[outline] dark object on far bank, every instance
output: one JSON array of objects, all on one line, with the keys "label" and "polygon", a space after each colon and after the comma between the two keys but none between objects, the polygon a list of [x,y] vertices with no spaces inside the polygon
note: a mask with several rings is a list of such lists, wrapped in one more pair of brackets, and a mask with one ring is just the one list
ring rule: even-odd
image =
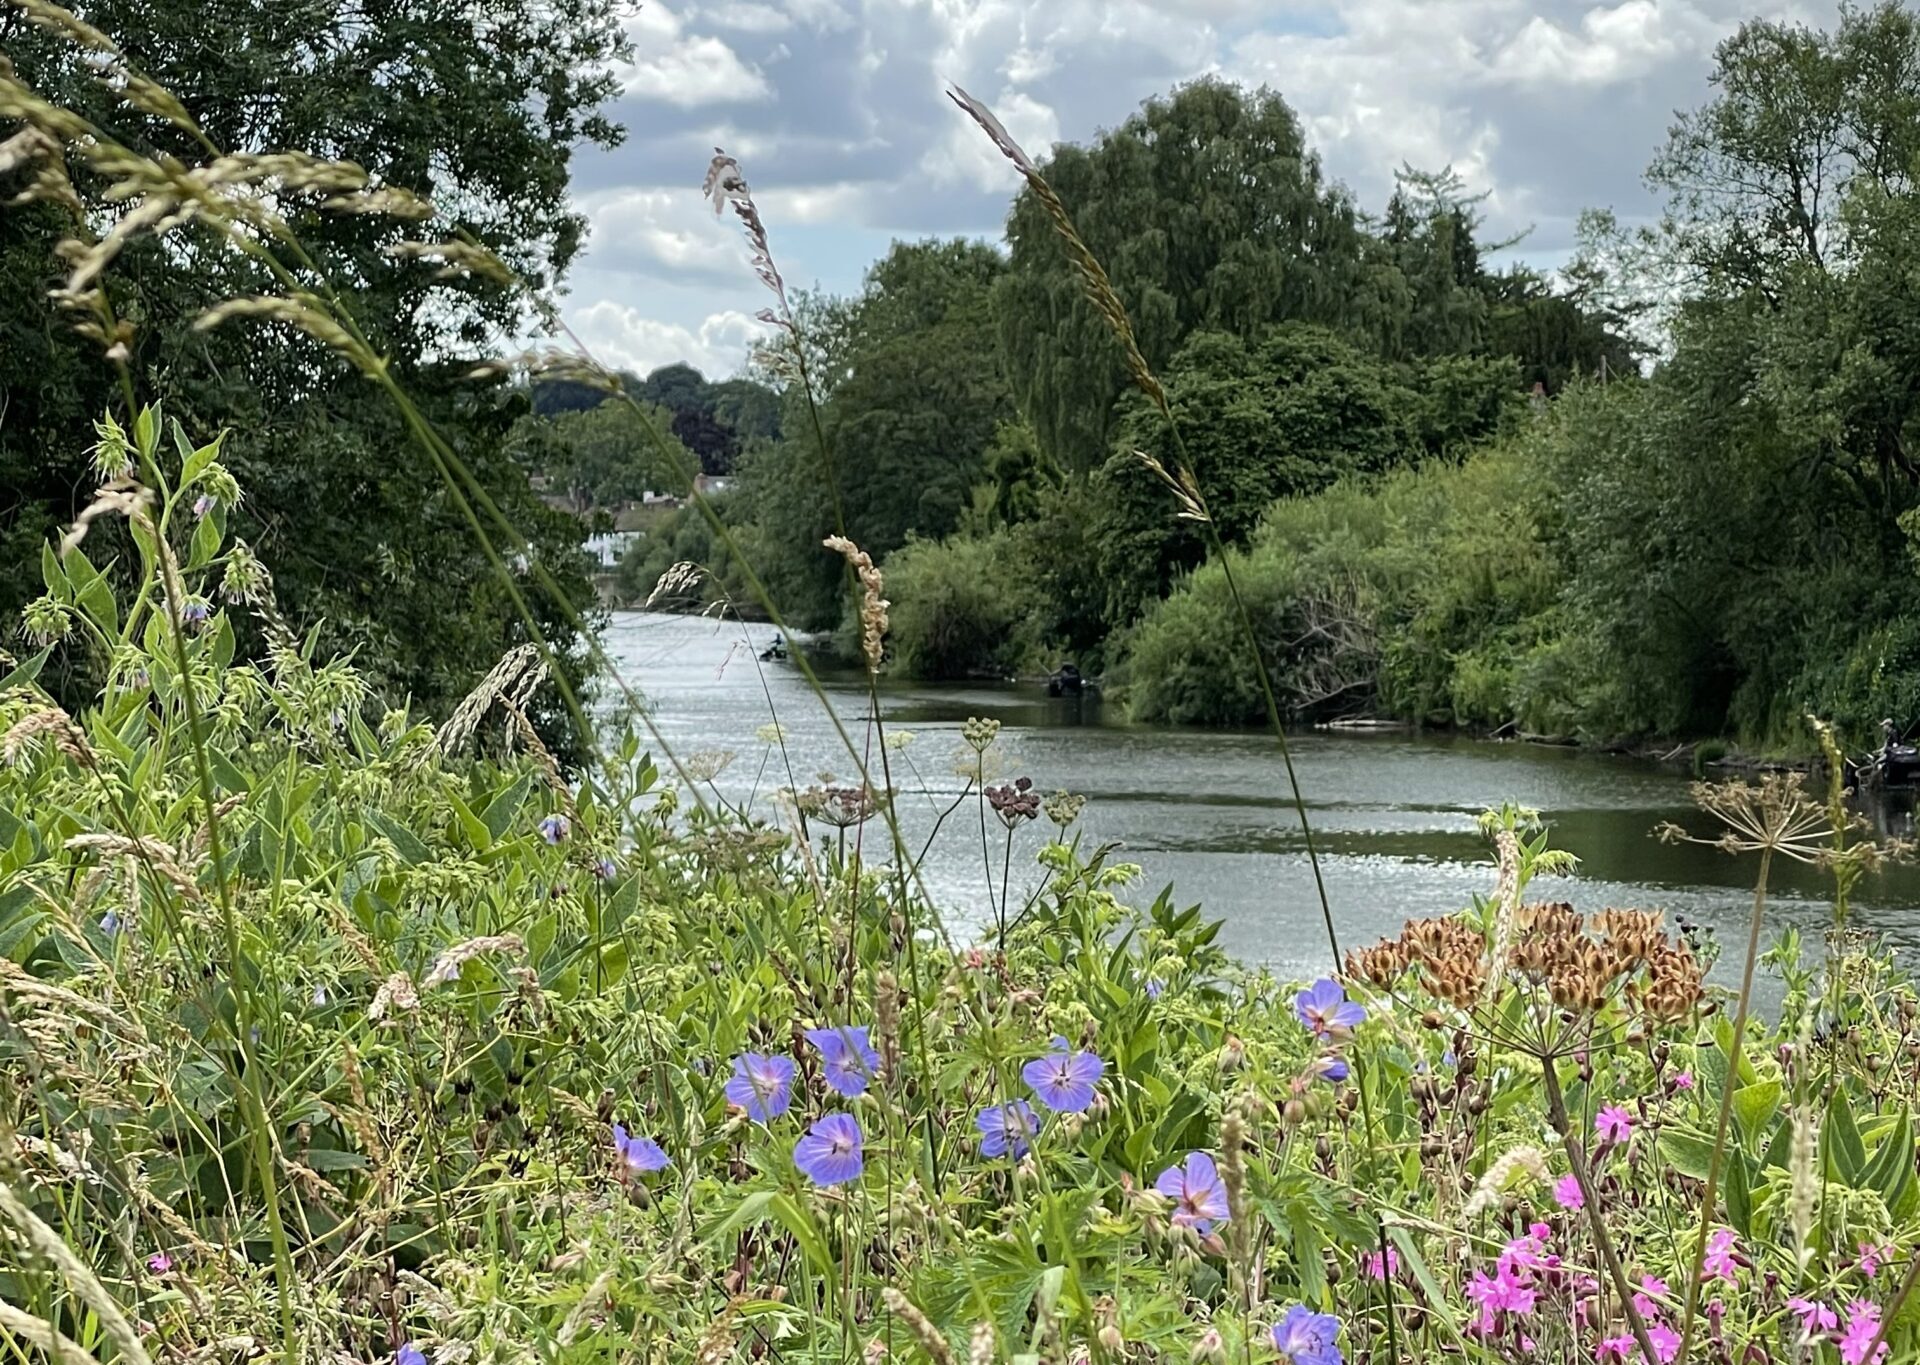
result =
[{"label": "dark object on far bank", "polygon": [[1074,696],[1082,695],[1089,685],[1073,662],[1065,662],[1048,679],[1047,690],[1049,697]]},{"label": "dark object on far bank", "polygon": [[1869,754],[1859,767],[1857,774],[1860,785],[1882,788],[1920,784],[1920,746],[1901,742],[1898,730],[1892,718],[1882,720],[1883,742],[1880,748]]},{"label": "dark object on far bank", "polygon": [[785,640],[776,638],[760,651],[758,658],[763,662],[784,661],[788,656]]}]

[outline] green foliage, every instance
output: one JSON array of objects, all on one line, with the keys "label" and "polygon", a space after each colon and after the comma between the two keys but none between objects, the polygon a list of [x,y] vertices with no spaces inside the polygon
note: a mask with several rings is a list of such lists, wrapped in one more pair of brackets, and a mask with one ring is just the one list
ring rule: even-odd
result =
[{"label": "green foliage", "polygon": [[636,408],[623,402],[604,402],[591,408],[522,417],[513,431],[514,453],[521,463],[543,480],[549,493],[563,497],[572,509],[582,514],[641,499],[649,491],[686,497],[701,466],[691,452],[670,434],[665,435],[673,454],[665,458],[644,426],[650,420],[661,433],[671,433],[675,415],[666,407]]},{"label": "green foliage", "polygon": [[1033,664],[1038,642],[1030,637],[1041,603],[1009,533],[1002,531],[985,538],[955,537],[943,542],[913,540],[889,557],[884,566],[887,588],[892,603],[890,641],[896,669],[910,676],[930,678],[966,677],[982,672],[1001,677]]},{"label": "green foliage", "polygon": [[[365,7],[101,0],[78,7],[85,19],[112,34],[147,77],[177,97],[219,151],[245,155],[300,150],[356,162],[380,183],[436,195],[437,209],[425,222],[320,210],[319,196],[290,192],[279,200],[313,261],[299,287],[338,286],[385,364],[562,586],[568,605],[540,604],[542,629],[564,642],[593,600],[578,552],[579,523],[542,507],[505,448],[519,400],[467,378],[477,349],[521,330],[528,306],[542,302],[578,253],[584,223],[567,194],[574,148],[619,141],[600,107],[616,93],[623,40],[613,8],[602,0],[505,0],[455,12],[424,0]],[[226,249],[188,223],[165,240],[134,239],[116,263],[109,285],[116,315],[132,324],[127,368],[138,402],[161,400],[194,431],[232,430],[225,458],[249,493],[234,524],[275,571],[284,609],[299,627],[321,626],[325,650],[352,651],[383,694],[444,710],[525,633],[436,470],[395,414],[323,347],[291,329],[193,328],[196,317],[223,300],[285,292],[257,258]],[[57,246],[74,222],[51,204],[0,214],[0,387],[10,407],[0,427],[0,474],[11,494],[0,509],[0,542],[12,547],[79,512],[74,489],[91,489],[84,456],[87,418],[126,400],[98,351],[50,313],[45,294],[67,271]],[[196,165],[209,154],[193,132],[122,98],[96,74],[94,54],[8,10],[6,45],[12,69],[49,101],[74,111],[141,151]],[[392,250],[404,239],[457,237],[495,253],[520,281],[515,285]],[[109,181],[73,158],[74,188],[96,224],[112,216]],[[28,596],[21,555],[0,560],[0,605]],[[20,189],[15,171],[0,196]]]}]

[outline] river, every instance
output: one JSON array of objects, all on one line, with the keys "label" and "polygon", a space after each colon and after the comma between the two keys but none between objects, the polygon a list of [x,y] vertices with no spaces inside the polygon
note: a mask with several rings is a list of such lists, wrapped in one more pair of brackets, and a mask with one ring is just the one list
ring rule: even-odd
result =
[{"label": "river", "polygon": [[[1710,928],[1731,960],[1740,954],[1756,861],[1697,845],[1661,843],[1651,831],[1668,820],[1707,836],[1719,831],[1689,800],[1687,775],[1671,766],[1568,749],[1437,734],[1300,732],[1290,740],[1341,945],[1354,947],[1397,932],[1405,918],[1452,912],[1491,890],[1493,875],[1475,817],[1504,800],[1541,811],[1555,844],[1581,859],[1575,877],[1535,881],[1528,897],[1570,900],[1588,912],[1609,905],[1654,908]],[[1179,905],[1200,902],[1224,923],[1221,945],[1288,978],[1321,973],[1330,959],[1312,874],[1278,750],[1269,733],[1149,728],[1122,725],[1093,699],[1047,699],[1041,686],[888,683],[879,691],[884,730],[914,736],[893,758],[902,829],[917,850],[964,785],[952,769],[963,723],[973,715],[1000,720],[1005,775],[1088,797],[1078,828],[1087,844],[1117,843],[1116,858],[1144,869],[1127,898],[1144,904],[1170,883]],[[796,665],[758,660],[757,652],[775,637],[770,627],[628,611],[615,615],[604,642],[628,684],[647,701],[655,745],[679,756],[735,754],[711,785],[729,803],[771,819],[773,790],[790,782],[852,781],[857,767]],[[1005,834],[992,824],[984,858],[976,806],[969,800],[939,828],[921,875],[957,935],[973,933],[992,918]],[[1855,894],[1855,923],[1886,935],[1905,958],[1920,944],[1920,867],[1871,874]],[[1825,874],[1789,864],[1772,878],[1770,925],[1799,924],[1813,954],[1831,914]],[[1042,877],[1032,857],[1052,830],[1044,818],[1021,828],[1013,844],[1010,903],[1016,907]],[[868,694],[862,677],[830,676],[824,687],[854,742],[865,743]],[[1884,830],[1912,833],[1911,805],[1872,813]],[[785,738],[785,756],[758,733],[776,720]],[[884,827],[875,821],[865,837],[885,843]]]}]

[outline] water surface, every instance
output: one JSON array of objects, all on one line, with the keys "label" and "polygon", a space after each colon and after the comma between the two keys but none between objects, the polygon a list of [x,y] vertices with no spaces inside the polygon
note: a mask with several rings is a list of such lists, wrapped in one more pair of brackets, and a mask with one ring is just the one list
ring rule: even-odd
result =
[{"label": "water surface", "polygon": [[[914,736],[892,759],[903,828],[916,851],[936,831],[921,874],[958,934],[990,922],[1000,886],[1004,831],[990,822],[984,855],[977,807],[970,799],[940,821],[965,786],[952,767],[969,716],[999,719],[1005,776],[1085,794],[1084,839],[1119,845],[1117,857],[1144,869],[1129,898],[1145,902],[1170,883],[1180,904],[1200,902],[1226,925],[1220,940],[1229,951],[1293,977],[1321,972],[1330,958],[1310,864],[1278,749],[1268,733],[1127,727],[1091,699],[1048,699],[1039,685],[925,685],[886,681],[879,694],[883,730]],[[1717,831],[1688,801],[1688,774],[1668,766],[1568,749],[1440,735],[1301,732],[1291,740],[1329,901],[1343,947],[1395,933],[1407,917],[1451,912],[1491,889],[1492,872],[1476,816],[1506,801],[1540,810],[1556,845],[1580,857],[1577,876],[1534,882],[1530,898],[1566,898],[1585,911],[1610,905],[1658,908],[1709,928],[1735,957],[1742,943],[1756,860],[1651,837],[1668,820],[1706,835]],[[644,613],[617,613],[606,642],[629,684],[647,699],[660,742],[680,756],[731,750],[735,756],[713,785],[728,801],[770,818],[775,787],[853,780],[858,768],[795,664],[757,659],[773,635],[769,627]],[[1920,946],[1920,869],[1901,868],[1869,877],[1855,895],[1856,920],[1905,950]],[[1773,878],[1771,925],[1800,924],[1814,949],[1831,914],[1823,875],[1791,865]],[[864,679],[839,675],[825,684],[848,735],[863,749],[873,744]],[[1041,879],[1032,856],[1051,830],[1044,820],[1019,830],[1012,850],[1009,899],[1015,907]],[[1876,809],[1875,822],[1901,835],[1912,832],[1911,806]],[[786,753],[756,733],[777,719]],[[885,828],[876,820],[865,834],[884,854]]]}]

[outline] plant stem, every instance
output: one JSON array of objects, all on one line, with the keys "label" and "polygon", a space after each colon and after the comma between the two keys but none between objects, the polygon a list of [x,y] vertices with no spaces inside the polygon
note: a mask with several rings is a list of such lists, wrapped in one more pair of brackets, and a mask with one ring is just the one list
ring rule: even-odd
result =
[{"label": "plant stem", "polygon": [[1772,853],[1770,846],[1760,849],[1760,865],[1755,887],[1746,951],[1725,1076],[1722,1086],[1713,1148],[1701,1208],[1701,1220],[1695,1244],[1676,1359],[1684,1362],[1696,1312],[1709,1228],[1714,1220],[1719,1179],[1726,1154],[1726,1141],[1743,1052],[1744,1032],[1749,1012],[1754,972],[1759,950]]},{"label": "plant stem", "polygon": [[1572,1173],[1582,1193],[1582,1202],[1597,1251],[1612,1280],[1634,1336],[1648,1363],[1661,1359],[1652,1342],[1644,1319],[1633,1302],[1633,1291],[1606,1226],[1582,1144],[1574,1136],[1557,1070],[1557,1057],[1543,1056],[1540,1060],[1550,1119],[1567,1153]]}]

